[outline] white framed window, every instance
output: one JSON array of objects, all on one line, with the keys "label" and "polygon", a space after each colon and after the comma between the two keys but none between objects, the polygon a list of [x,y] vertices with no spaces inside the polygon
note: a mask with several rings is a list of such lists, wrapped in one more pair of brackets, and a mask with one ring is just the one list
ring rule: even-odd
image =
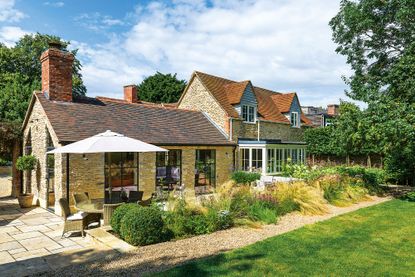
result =
[{"label": "white framed window", "polygon": [[291,126],[294,127],[299,127],[299,121],[298,112],[291,112]]},{"label": "white framed window", "polygon": [[256,108],[253,106],[246,105],[242,105],[242,117],[244,122],[254,123],[256,120]]}]

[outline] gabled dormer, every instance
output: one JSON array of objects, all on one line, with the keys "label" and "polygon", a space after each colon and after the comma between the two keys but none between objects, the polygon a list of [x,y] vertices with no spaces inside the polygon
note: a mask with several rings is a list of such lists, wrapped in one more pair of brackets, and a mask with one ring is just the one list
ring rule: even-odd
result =
[{"label": "gabled dormer", "polygon": [[257,119],[258,109],[258,103],[254,91],[254,89],[250,81],[243,81],[241,82],[237,82],[225,85],[225,89],[230,103],[235,109],[242,120],[246,123],[255,123]]},{"label": "gabled dormer", "polygon": [[274,102],[278,107],[280,111],[287,119],[290,123],[291,127],[298,128],[302,127],[301,126],[302,115],[300,103],[299,101],[296,93],[289,93],[285,94],[276,94],[271,97]]}]

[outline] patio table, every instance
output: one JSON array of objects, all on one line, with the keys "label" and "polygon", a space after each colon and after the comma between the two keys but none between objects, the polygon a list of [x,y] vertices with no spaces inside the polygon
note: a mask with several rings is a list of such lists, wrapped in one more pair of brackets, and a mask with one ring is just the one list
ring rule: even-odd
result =
[{"label": "patio table", "polygon": [[95,200],[91,200],[91,202],[84,202],[78,203],[75,207],[77,210],[88,213],[95,214],[103,214],[104,210],[103,208],[104,200],[105,199],[93,199]]}]

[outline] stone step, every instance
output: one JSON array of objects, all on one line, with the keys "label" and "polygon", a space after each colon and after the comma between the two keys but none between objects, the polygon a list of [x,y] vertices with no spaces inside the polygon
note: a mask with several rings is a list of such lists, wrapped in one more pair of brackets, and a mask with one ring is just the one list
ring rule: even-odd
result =
[{"label": "stone step", "polygon": [[126,253],[136,249],[137,248],[133,246],[120,239],[114,235],[109,232],[111,228],[107,226],[102,227],[89,230],[86,230],[87,235],[92,241],[97,243],[99,244],[103,244],[121,253]]}]

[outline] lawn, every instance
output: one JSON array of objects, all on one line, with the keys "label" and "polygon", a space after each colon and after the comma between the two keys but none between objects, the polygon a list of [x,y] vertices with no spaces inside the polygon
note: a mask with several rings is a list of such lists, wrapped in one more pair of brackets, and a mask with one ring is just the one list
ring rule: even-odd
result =
[{"label": "lawn", "polygon": [[307,226],[297,230],[262,241],[246,247],[209,258],[200,260],[180,266],[158,275],[163,276],[288,276],[415,276],[415,203],[398,200],[394,200],[385,203],[333,218],[327,221]]}]

